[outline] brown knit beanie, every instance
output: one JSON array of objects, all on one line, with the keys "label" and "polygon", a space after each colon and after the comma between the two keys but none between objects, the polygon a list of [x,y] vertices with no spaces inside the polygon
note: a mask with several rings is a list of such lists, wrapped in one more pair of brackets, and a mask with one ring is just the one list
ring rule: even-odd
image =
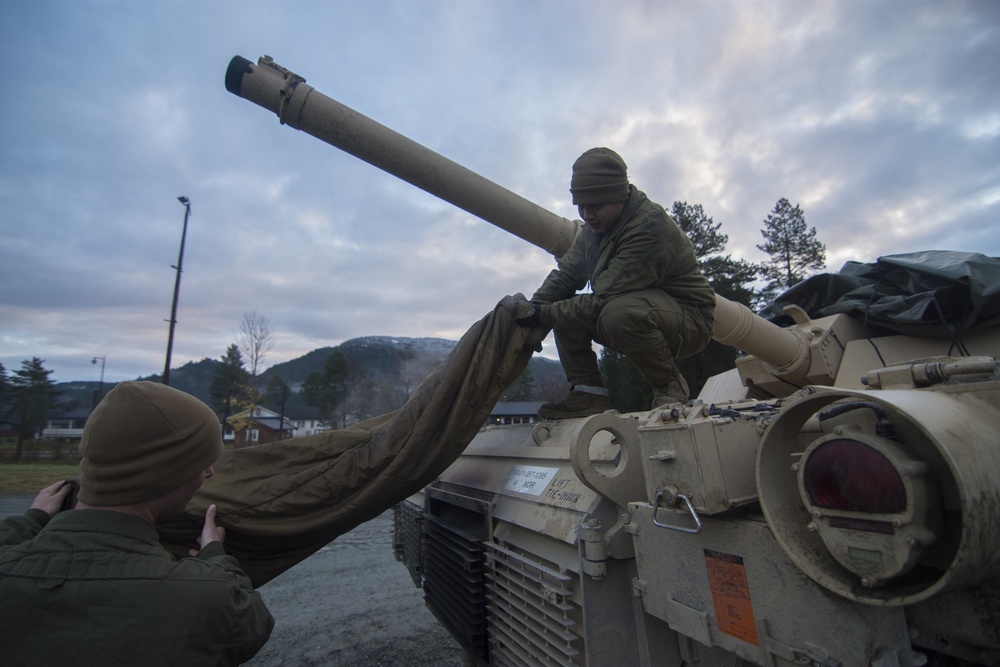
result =
[{"label": "brown knit beanie", "polygon": [[200,400],[182,391],[155,382],[127,382],[119,384],[107,394],[87,420],[80,444],[82,457],[79,499],[89,505],[110,506],[130,504],[152,499],[178,488],[214,463],[222,455],[221,425],[215,413]]},{"label": "brown knit beanie", "polygon": [[629,196],[629,187],[626,164],[614,150],[603,148],[593,148],[583,153],[574,163],[570,189],[574,205],[591,204],[600,204],[627,200]]}]

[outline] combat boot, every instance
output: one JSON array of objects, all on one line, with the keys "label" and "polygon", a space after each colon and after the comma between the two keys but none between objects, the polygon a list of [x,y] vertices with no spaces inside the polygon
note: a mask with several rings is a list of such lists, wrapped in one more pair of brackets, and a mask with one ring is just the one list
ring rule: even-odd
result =
[{"label": "combat boot", "polygon": [[573,390],[566,398],[557,403],[546,403],[541,405],[538,411],[538,417],[545,419],[554,420],[584,417],[603,413],[612,409],[611,403],[608,396],[580,390]]},{"label": "combat boot", "polygon": [[654,387],[651,409],[655,409],[677,403],[687,403],[689,399],[689,388],[683,376],[678,373],[675,377],[668,382],[666,386],[662,387]]}]

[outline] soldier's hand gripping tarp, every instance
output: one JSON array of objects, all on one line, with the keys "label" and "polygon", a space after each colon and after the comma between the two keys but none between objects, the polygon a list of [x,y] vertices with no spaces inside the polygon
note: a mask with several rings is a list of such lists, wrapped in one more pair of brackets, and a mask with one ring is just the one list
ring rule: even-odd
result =
[{"label": "soldier's hand gripping tarp", "polygon": [[237,558],[255,586],[260,586],[360,524],[371,519],[426,486],[455,461],[482,426],[504,389],[520,375],[545,332],[516,326],[518,303],[526,307],[524,296],[505,297],[493,311],[473,326],[462,338],[447,360],[420,384],[400,410],[342,429],[250,448],[227,451],[215,465],[215,475],[206,482],[180,519],[158,525],[161,541],[178,559],[196,547],[205,511],[210,503],[218,505],[217,522],[226,529],[225,549]]}]

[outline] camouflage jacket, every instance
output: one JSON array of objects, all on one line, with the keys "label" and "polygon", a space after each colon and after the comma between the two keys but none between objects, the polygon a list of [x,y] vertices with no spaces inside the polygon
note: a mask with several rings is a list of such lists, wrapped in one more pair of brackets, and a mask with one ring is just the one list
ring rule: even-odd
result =
[{"label": "camouflage jacket", "polygon": [[[570,249],[559,261],[558,268],[551,272],[532,297],[532,302],[551,305],[543,309],[543,324],[556,326],[580,319],[595,320],[606,302],[624,294],[650,288],[659,288],[679,302],[700,312],[710,327],[713,321],[715,301],[713,290],[700,270],[691,241],[661,206],[653,202],[631,184],[629,197],[617,224],[605,236],[597,236],[586,228],[581,230]],[[576,294],[590,283],[592,292]]]}]

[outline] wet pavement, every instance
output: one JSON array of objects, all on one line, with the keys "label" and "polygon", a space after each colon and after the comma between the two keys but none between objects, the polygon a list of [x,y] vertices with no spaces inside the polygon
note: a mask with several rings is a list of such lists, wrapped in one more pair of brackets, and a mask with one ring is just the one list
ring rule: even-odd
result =
[{"label": "wet pavement", "polygon": [[35,495],[26,495],[20,494],[16,495],[4,494],[0,494],[0,519],[9,516],[21,514],[30,507],[31,503]]}]

